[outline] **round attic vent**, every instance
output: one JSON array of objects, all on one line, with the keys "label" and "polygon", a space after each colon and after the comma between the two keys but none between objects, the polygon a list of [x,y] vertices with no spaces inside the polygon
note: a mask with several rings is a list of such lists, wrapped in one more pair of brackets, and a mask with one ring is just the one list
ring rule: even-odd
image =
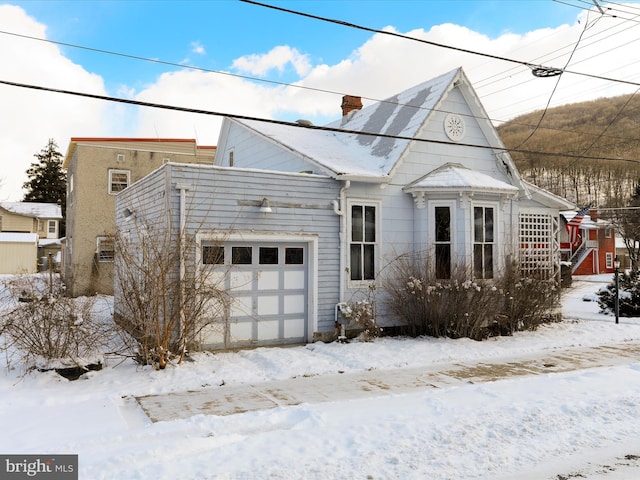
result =
[{"label": "round attic vent", "polygon": [[297,122],[296,123],[300,125],[311,126],[314,124],[310,121],[305,119],[299,119],[295,121]]},{"label": "round attic vent", "polygon": [[464,137],[465,131],[465,127],[464,120],[459,115],[453,114],[449,114],[445,117],[444,124],[444,129],[446,134],[451,140],[456,141],[460,141]]}]

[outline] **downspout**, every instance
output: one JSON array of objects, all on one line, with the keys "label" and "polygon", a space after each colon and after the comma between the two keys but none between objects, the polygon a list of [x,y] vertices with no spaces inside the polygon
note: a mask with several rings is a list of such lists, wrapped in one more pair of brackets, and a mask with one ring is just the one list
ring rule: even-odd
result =
[{"label": "downspout", "polygon": [[[335,305],[334,318],[335,325],[338,325],[338,312],[340,305],[344,303],[345,278],[346,262],[346,207],[346,190],[350,188],[351,182],[350,180],[346,180],[339,193],[339,200],[333,200],[334,213],[340,216],[339,239],[339,302]],[[345,337],[344,325],[341,324],[340,336]]]},{"label": "downspout", "polygon": [[186,351],[186,333],[185,318],[183,302],[184,296],[184,279],[186,271],[185,262],[185,244],[184,237],[186,229],[186,192],[192,188],[191,185],[179,183],[176,183],[175,188],[180,192],[179,215],[179,281],[180,289],[179,294],[180,310],[179,314],[180,318],[180,323],[179,327],[182,346],[181,344],[180,362],[184,356]]}]

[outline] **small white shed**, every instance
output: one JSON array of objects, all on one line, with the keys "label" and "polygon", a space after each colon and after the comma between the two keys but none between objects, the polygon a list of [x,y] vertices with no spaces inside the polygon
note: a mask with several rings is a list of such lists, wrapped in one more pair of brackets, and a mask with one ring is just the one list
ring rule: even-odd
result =
[{"label": "small white shed", "polygon": [[0,233],[0,274],[16,274],[33,273],[37,272],[37,261],[38,235],[34,233]]}]

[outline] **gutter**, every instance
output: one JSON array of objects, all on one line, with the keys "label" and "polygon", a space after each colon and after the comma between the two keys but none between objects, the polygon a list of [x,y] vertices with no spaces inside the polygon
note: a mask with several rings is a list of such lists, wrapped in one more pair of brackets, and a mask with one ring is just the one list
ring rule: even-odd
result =
[{"label": "gutter", "polygon": [[[340,190],[339,199],[332,202],[335,213],[340,216],[339,241],[339,302],[336,304],[334,317],[335,325],[338,325],[338,314],[339,306],[344,303],[345,278],[346,262],[346,220],[346,190],[350,188],[351,184],[351,180],[345,180],[343,186]],[[344,336],[344,326],[341,324],[341,336]]]},{"label": "gutter", "polygon": [[184,307],[183,303],[184,297],[184,279],[186,271],[185,262],[185,243],[184,238],[186,227],[186,192],[192,189],[192,186],[188,184],[176,183],[175,187],[180,193],[179,216],[179,266],[180,302],[180,323],[179,327],[182,340],[181,350],[181,357],[185,355],[186,349]]}]

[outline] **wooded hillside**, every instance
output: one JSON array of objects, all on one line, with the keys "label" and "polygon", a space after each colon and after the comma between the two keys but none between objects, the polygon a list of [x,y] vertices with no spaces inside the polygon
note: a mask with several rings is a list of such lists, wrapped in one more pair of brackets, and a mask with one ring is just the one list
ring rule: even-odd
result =
[{"label": "wooded hillside", "polygon": [[515,149],[511,154],[522,176],[527,180],[581,206],[591,203],[595,206],[606,207],[620,206],[626,203],[640,181],[640,95],[627,95],[562,106],[550,109],[545,113],[539,111],[518,117],[499,126],[498,131],[506,148]]}]

